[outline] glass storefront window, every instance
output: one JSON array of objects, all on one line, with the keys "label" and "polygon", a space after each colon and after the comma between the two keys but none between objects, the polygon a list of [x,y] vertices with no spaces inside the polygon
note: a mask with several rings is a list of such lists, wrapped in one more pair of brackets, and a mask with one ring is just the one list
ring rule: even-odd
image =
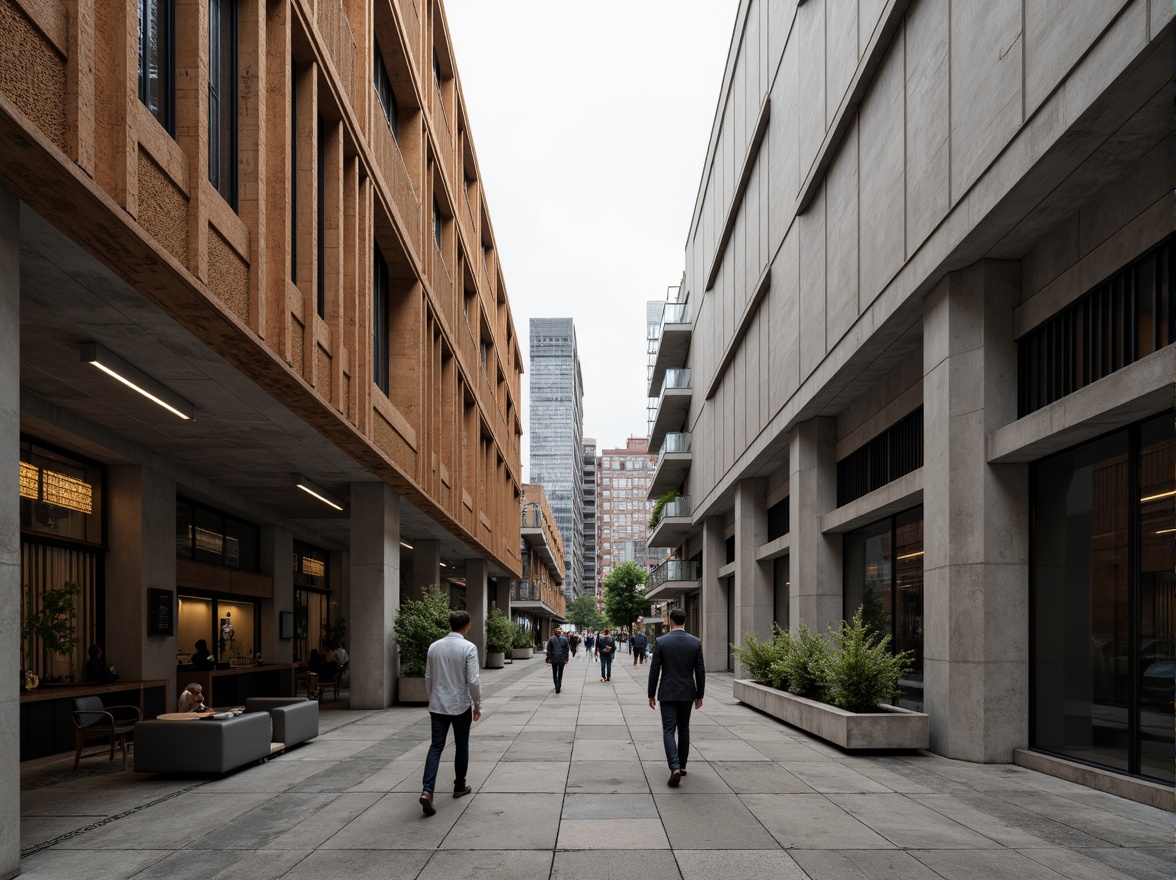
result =
[{"label": "glass storefront window", "polygon": [[19,481],[20,527],[25,531],[97,545],[103,543],[103,509],[104,467],[44,446],[30,440],[21,440],[19,453],[20,465]]},{"label": "glass storefront window", "polygon": [[329,593],[296,588],[295,593],[295,661],[305,663],[311,649],[320,649],[325,626],[328,620],[329,606]]},{"label": "glass storefront window", "polygon": [[1108,768],[1173,781],[1173,729],[1174,633],[1174,538],[1176,531],[1174,428],[1170,413],[1045,459],[1033,467],[1032,627],[1033,747]]},{"label": "glass storefront window", "polygon": [[258,571],[260,559],[260,531],[258,526],[184,498],[177,498],[176,537],[177,557],[248,571]]},{"label": "glass storefront window", "polygon": [[250,664],[258,650],[257,646],[258,620],[255,603],[247,600],[180,595],[178,601],[177,649],[177,665],[188,665],[197,641],[203,639],[219,664],[231,666]]},{"label": "glass storefront window", "polygon": [[790,629],[790,556],[777,557],[773,562],[773,590],[774,620],[784,632]]},{"label": "glass storefront window", "polygon": [[844,543],[845,599],[844,616],[849,620],[861,607],[864,622],[877,633],[891,638],[890,646],[893,651],[910,651],[913,656],[912,669],[900,682],[898,706],[923,711],[923,508],[917,507],[845,535]]}]

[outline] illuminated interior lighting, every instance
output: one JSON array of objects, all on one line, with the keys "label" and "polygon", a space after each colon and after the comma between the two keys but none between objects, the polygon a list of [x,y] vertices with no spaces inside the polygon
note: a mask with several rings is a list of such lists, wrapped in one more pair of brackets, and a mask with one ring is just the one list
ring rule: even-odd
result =
[{"label": "illuminated interior lighting", "polygon": [[39,469],[35,466],[26,462],[20,461],[19,484],[19,496],[33,500],[39,500],[38,485]]},{"label": "illuminated interior lighting", "polygon": [[1147,503],[1153,501],[1176,496],[1176,490],[1171,490],[1169,491],[1160,493],[1144,497],[1140,499],[1140,503]]},{"label": "illuminated interior lighting", "polygon": [[81,358],[82,362],[91,364],[111,377],[182,419],[189,420],[194,417],[194,408],[192,404],[177,395],[158,382],[96,343],[86,343],[81,348]]},{"label": "illuminated interior lighting", "polygon": [[916,551],[911,553],[900,555],[896,558],[899,560],[903,560],[910,559],[918,557],[922,557],[924,555],[924,551]]},{"label": "illuminated interior lighting", "polygon": [[67,509],[89,514],[93,512],[93,488],[86,481],[45,469],[41,471],[42,487],[42,500],[50,504]]},{"label": "illuminated interior lighting", "polygon": [[413,550],[414,549],[412,544],[408,542],[402,540],[399,545],[409,550]]},{"label": "illuminated interior lighting", "polygon": [[295,475],[294,480],[294,485],[298,488],[320,501],[338,511],[343,511],[342,501],[338,499],[311,481],[300,475]]},{"label": "illuminated interior lighting", "polygon": [[321,577],[325,575],[325,562],[308,557],[302,557],[302,573],[314,577]]},{"label": "illuminated interior lighting", "polygon": [[1168,529],[1160,530],[1155,532],[1156,536],[1157,535],[1171,534],[1176,533],[1176,528],[1170,528]]}]

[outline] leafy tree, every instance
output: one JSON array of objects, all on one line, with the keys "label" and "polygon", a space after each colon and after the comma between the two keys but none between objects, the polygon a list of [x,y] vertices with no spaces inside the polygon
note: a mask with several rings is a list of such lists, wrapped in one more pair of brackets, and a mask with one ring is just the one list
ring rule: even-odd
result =
[{"label": "leafy tree", "polygon": [[486,652],[491,653],[504,653],[511,648],[514,637],[514,625],[501,609],[494,607],[488,614],[485,621],[486,641]]},{"label": "leafy tree", "polygon": [[423,677],[425,673],[428,648],[435,641],[446,636],[450,631],[449,615],[451,610],[447,599],[437,585],[426,589],[422,598],[418,600],[406,600],[402,604],[394,625],[401,664],[401,675],[408,677]]},{"label": "leafy tree", "polygon": [[574,599],[568,608],[567,613],[568,620],[580,630],[593,630],[600,629],[604,623],[604,617],[597,608],[595,594],[584,593]]},{"label": "leafy tree", "polygon": [[614,627],[620,628],[632,626],[638,616],[643,616],[649,613],[650,603],[644,596],[647,579],[647,572],[635,563],[630,561],[617,566],[603,581],[605,614]]}]

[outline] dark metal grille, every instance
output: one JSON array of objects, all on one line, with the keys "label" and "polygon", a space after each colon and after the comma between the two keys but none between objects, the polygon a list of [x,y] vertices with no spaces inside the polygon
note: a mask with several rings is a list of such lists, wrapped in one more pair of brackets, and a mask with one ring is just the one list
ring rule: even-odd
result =
[{"label": "dark metal grille", "polygon": [[855,451],[838,463],[838,507],[851,502],[923,466],[923,409],[921,406]]},{"label": "dark metal grille", "polygon": [[1021,338],[1018,343],[1018,413],[1021,418],[1137,361],[1176,340],[1176,308],[1171,281],[1176,260],[1173,235],[1164,242],[1105,281],[1063,311]]},{"label": "dark metal grille", "polygon": [[775,540],[789,533],[790,529],[790,508],[789,497],[782,500],[768,509],[767,536],[769,541]]}]

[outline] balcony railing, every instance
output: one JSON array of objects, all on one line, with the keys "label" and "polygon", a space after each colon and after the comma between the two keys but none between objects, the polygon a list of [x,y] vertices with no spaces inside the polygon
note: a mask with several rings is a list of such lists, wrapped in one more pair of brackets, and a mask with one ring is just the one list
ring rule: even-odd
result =
[{"label": "balcony railing", "polygon": [[524,579],[515,583],[511,591],[511,597],[512,601],[542,601],[539,587],[532,585],[529,581]]},{"label": "balcony railing", "polygon": [[661,513],[661,518],[674,517],[689,517],[692,511],[690,497],[682,496],[664,504]]},{"label": "balcony railing", "polygon": [[690,315],[689,304],[685,303],[668,303],[663,307],[662,323],[662,327],[669,323],[690,323]]},{"label": "balcony railing", "polygon": [[664,395],[666,389],[675,388],[691,388],[691,371],[688,367],[679,369],[668,369],[665,374],[662,386],[662,394]]},{"label": "balcony railing", "polygon": [[687,432],[677,432],[666,434],[659,453],[659,459],[668,453],[687,453],[691,451],[691,433]]},{"label": "balcony railing", "polygon": [[669,559],[657,566],[650,574],[647,586],[647,592],[658,587],[667,582],[676,581],[698,581],[700,577],[698,561],[690,560],[683,560]]}]

